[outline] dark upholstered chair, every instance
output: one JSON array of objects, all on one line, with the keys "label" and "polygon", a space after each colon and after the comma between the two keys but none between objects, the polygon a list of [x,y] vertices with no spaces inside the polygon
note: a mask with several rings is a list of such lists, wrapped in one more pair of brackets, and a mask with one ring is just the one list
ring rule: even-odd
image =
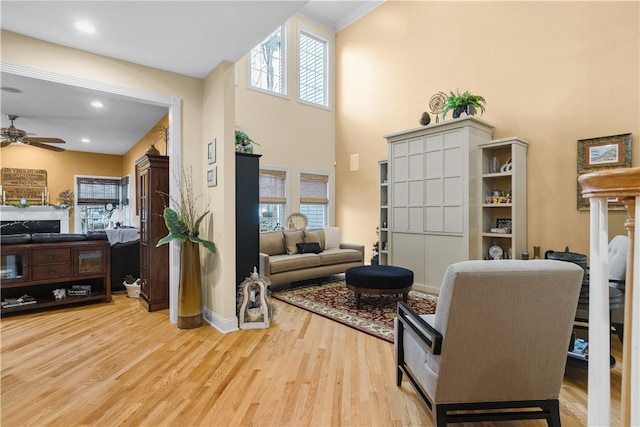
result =
[{"label": "dark upholstered chair", "polygon": [[418,392],[435,418],[437,427],[448,423],[516,419],[545,418],[550,426],[560,426],[559,403],[558,398],[563,379],[567,354],[584,270],[574,264],[549,260],[496,260],[492,261],[465,261],[449,266],[443,280],[435,314],[419,316],[399,301],[395,329],[395,341],[397,360],[397,385],[401,386],[404,373]]}]

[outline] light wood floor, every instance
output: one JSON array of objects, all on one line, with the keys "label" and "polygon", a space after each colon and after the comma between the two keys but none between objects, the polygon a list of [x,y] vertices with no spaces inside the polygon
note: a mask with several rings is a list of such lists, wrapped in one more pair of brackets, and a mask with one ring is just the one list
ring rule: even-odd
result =
[{"label": "light wood floor", "polygon": [[[62,310],[6,317],[1,320],[1,426],[158,426],[162,425],[185,426],[433,426],[432,420],[406,379],[401,388],[396,387],[393,345],[279,301],[275,301],[278,311],[275,323],[267,330],[240,331],[223,335],[209,325],[193,330],[179,330],[168,321],[168,311],[146,313],[136,301],[117,294],[111,304],[99,304]],[[565,427],[586,425],[586,393],[587,371],[569,367],[561,394],[561,417]],[[487,426],[544,426],[543,420],[517,423],[481,424]],[[619,397],[617,392],[612,403],[612,426],[618,421]],[[619,390],[620,364],[612,370],[612,388]],[[619,359],[620,342],[613,338],[614,350]]]}]

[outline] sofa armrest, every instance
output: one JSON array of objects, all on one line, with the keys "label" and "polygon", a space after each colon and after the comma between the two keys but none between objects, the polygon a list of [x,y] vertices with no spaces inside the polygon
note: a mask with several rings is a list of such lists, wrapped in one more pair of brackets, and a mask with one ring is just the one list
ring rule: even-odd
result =
[{"label": "sofa armrest", "polygon": [[259,274],[268,277],[271,275],[270,262],[270,257],[268,254],[264,253],[259,253]]},{"label": "sofa armrest", "polygon": [[340,249],[351,249],[360,251],[364,261],[364,245],[358,244],[344,243],[340,243]]}]

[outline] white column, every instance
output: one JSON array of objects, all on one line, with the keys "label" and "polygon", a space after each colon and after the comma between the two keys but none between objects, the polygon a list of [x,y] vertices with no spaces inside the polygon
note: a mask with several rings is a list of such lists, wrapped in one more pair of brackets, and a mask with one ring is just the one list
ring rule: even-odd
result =
[{"label": "white column", "polygon": [[608,281],[608,210],[606,198],[590,198],[590,248],[589,307],[589,350],[588,373],[588,426],[610,426],[610,331]]},{"label": "white column", "polygon": [[630,424],[633,426],[640,426],[640,392],[640,196],[636,196],[635,213],[634,243],[633,268],[633,283],[625,285],[626,293],[632,288],[632,302],[631,306],[624,309],[632,308],[631,350],[629,356],[631,356],[630,391],[631,412],[630,417]]}]

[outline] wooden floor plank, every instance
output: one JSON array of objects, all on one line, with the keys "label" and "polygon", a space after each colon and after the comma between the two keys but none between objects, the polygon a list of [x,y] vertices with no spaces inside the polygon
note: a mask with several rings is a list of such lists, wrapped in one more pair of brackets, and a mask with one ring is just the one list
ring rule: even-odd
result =
[{"label": "wooden floor plank", "polygon": [[[62,310],[3,317],[0,322],[1,388],[0,425],[5,426],[177,426],[302,426],[433,426],[425,407],[407,381],[396,388],[393,345],[340,324],[276,300],[277,316],[270,329],[241,331],[223,335],[210,326],[182,331],[168,321],[168,310],[146,313],[136,300],[115,294],[112,303],[73,307]],[[565,427],[586,425],[587,371],[568,367],[561,393],[561,417]],[[620,363],[612,369],[612,425],[619,425]],[[545,426],[543,421],[481,423],[485,426]],[[613,354],[620,360],[620,342],[613,336]]]}]

